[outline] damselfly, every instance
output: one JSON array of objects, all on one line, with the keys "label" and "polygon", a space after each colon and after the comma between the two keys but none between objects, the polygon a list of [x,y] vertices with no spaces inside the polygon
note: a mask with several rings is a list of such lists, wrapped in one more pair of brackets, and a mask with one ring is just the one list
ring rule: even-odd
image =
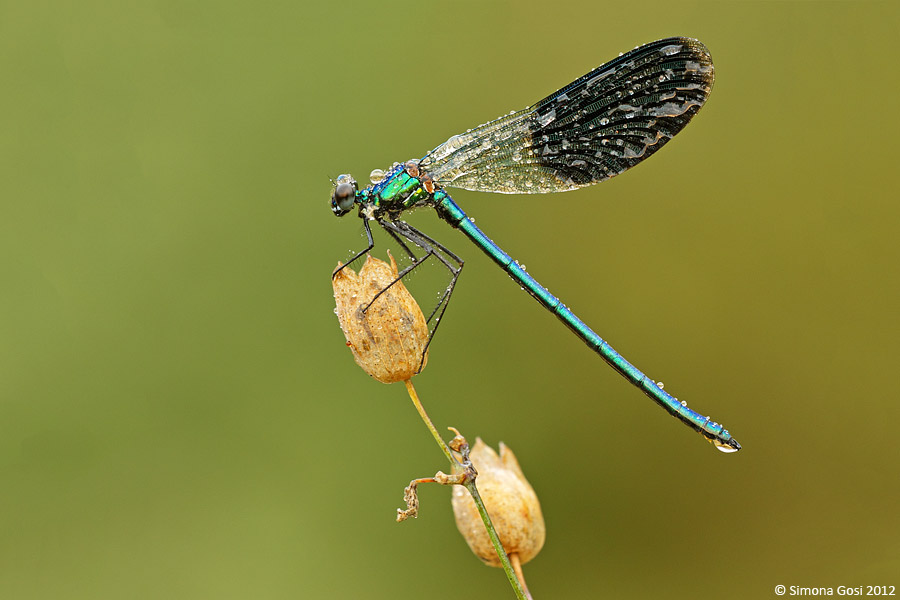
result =
[{"label": "damselfly", "polygon": [[[370,174],[371,185],[361,190],[350,174],[337,177],[330,204],[335,215],[342,216],[357,207],[367,236],[368,247],[354,256],[347,265],[367,253],[375,245],[369,224],[374,221],[396,240],[413,261],[399,275],[398,280],[433,255],[452,273],[451,281],[429,318],[433,337],[462,268],[463,260],[443,245],[400,219],[404,212],[416,207],[431,206],[439,217],[464,234],[514,280],[625,378],[674,416],[727,453],[742,448],[723,426],[692,410],[627,361],[481,231],[447,193],[444,188],[506,193],[541,193],[569,191],[619,175],[657,151],[688,123],[706,101],[712,87],[714,70],[709,51],[697,40],[671,37],[641,46],[599,67],[528,108],[512,113],[451,138],[420,159],[396,164],[385,173],[377,169]],[[418,258],[409,245],[423,249],[424,255]]]}]

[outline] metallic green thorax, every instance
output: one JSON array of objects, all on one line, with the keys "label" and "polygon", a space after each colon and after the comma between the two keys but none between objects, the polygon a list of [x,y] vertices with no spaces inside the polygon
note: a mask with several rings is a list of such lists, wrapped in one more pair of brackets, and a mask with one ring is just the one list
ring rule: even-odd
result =
[{"label": "metallic green thorax", "polygon": [[423,188],[419,179],[411,175],[401,166],[391,170],[381,182],[358,193],[358,201],[363,209],[370,205],[374,210],[373,216],[385,214],[392,218],[413,207],[427,202],[432,196]]}]

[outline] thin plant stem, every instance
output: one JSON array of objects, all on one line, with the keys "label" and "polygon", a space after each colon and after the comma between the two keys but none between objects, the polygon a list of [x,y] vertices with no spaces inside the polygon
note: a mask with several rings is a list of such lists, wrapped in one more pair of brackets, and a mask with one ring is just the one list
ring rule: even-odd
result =
[{"label": "thin plant stem", "polygon": [[430,419],[420,401],[411,380],[405,380],[405,384],[408,392],[417,411],[443,452],[455,469],[459,466],[458,462],[453,456],[449,448],[444,441]]},{"label": "thin plant stem", "polygon": [[467,481],[464,485],[471,495],[482,518],[488,534],[501,562],[501,565],[515,593],[518,600],[530,600],[530,596],[526,594],[514,570],[493,526],[489,515],[479,494],[474,481]]},{"label": "thin plant stem", "polygon": [[[516,595],[517,600],[532,600],[531,596],[524,589],[524,578],[520,581],[501,543],[475,484],[476,477],[467,478],[463,484],[469,492],[474,501],[506,575]],[[411,380],[405,380],[407,390],[417,411],[438,444],[450,462],[455,473],[463,466],[457,461],[431,421],[420,401]],[[471,469],[471,462],[467,465]],[[476,472],[472,468],[472,473]]]},{"label": "thin plant stem", "polygon": [[512,567],[526,596],[527,600],[533,600],[533,599],[527,586],[522,568],[521,562],[518,553],[511,553],[509,556]]}]

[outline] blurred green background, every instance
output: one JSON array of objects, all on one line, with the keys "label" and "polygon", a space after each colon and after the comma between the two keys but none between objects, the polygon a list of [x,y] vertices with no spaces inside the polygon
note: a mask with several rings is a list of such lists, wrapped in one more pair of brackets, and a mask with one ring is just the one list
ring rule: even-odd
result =
[{"label": "blurred green background", "polygon": [[421,155],[454,134],[537,100],[619,53],[670,34],[697,37],[710,47],[718,71],[712,98],[691,126],[652,160],[605,184],[555,198],[453,193],[479,225],[621,352],[693,407],[725,423],[745,450],[725,456],[657,408],[586,349],[459,234],[425,211],[414,222],[468,260],[418,389],[436,424],[512,446],[542,501],[548,533],[545,549],[525,570],[536,598],[773,597],[776,586],[900,585],[900,478],[898,474],[898,298],[897,108],[900,11],[888,2],[402,3],[160,2],[3,2],[0,6],[0,583],[2,599],[199,598],[512,598],[502,573],[479,564],[454,529],[447,489],[425,487],[418,521],[393,523],[407,481],[447,467],[399,385],[379,385],[355,366],[333,315],[330,270],[364,244],[359,219],[331,215],[329,178],[348,171],[363,182],[371,169]]}]

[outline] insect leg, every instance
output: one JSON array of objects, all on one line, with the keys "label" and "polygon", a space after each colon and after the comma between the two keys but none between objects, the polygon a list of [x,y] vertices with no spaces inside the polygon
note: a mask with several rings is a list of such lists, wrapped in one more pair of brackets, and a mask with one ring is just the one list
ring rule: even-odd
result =
[{"label": "insect leg", "polygon": [[333,278],[341,271],[367,253],[374,247],[374,239],[372,235],[368,219],[363,219],[364,227],[368,242],[368,244],[366,248],[355,255],[347,262],[334,270],[332,277]]},{"label": "insect leg", "polygon": [[379,222],[388,232],[394,232],[426,250],[426,254],[419,260],[402,271],[396,280],[387,287],[394,284],[416,267],[423,263],[430,256],[435,256],[448,270],[451,274],[451,280],[434,309],[425,322],[429,325],[434,318],[434,326],[424,349],[418,371],[424,366],[425,354],[436,333],[464,264],[462,259],[443,245],[427,235],[404,222]]},{"label": "insect leg", "polygon": [[[394,224],[405,231],[403,235],[412,240],[418,239],[423,240],[433,247],[432,252],[450,272],[452,277],[451,281],[434,310],[425,322],[430,323],[438,309],[442,307],[446,310],[445,300],[449,300],[464,263],[462,259],[443,245],[427,235],[404,222],[399,222]],[[450,264],[450,260],[456,263],[455,266]],[[443,315],[443,310],[441,310],[441,315]],[[435,247],[437,251],[433,250]]]},{"label": "insect leg", "polygon": [[415,255],[409,248],[400,236],[392,230],[385,228],[388,233],[398,244],[403,250],[406,255],[414,262],[419,261]]}]

